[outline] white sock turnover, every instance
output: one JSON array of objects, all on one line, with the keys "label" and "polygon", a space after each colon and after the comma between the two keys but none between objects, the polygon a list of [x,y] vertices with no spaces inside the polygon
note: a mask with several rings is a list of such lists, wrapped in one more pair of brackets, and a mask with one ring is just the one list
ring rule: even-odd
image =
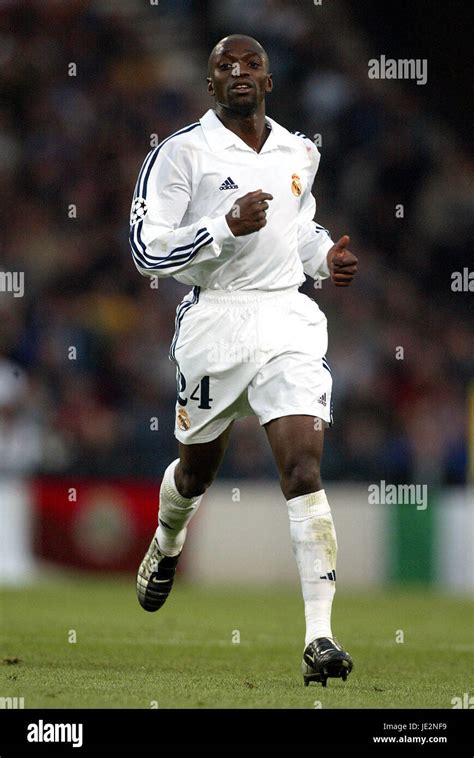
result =
[{"label": "white sock turnover", "polygon": [[289,514],[291,539],[300,577],[305,610],[306,628],[305,645],[319,637],[332,637],[331,622],[331,610],[335,592],[337,545],[334,523],[324,488],[323,490],[287,500]]},{"label": "white sock turnover", "polygon": [[200,505],[203,495],[191,498],[185,498],[178,491],[175,484],[174,471],[180,459],[176,459],[166,468],[162,481],[160,491],[160,501],[158,517],[159,525],[155,534],[161,551],[168,556],[175,556],[180,553],[185,541],[188,524]]}]

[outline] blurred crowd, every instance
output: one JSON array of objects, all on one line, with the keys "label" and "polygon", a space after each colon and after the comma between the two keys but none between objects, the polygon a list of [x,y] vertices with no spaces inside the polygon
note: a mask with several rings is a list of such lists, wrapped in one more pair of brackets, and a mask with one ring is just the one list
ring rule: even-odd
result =
[{"label": "blurred crowd", "polygon": [[[128,213],[137,173],[151,144],[199,118],[212,104],[204,86],[208,51],[222,35],[238,31],[256,36],[268,50],[275,83],[267,113],[291,130],[298,130],[317,140],[322,158],[314,190],[318,203],[317,219],[337,238],[347,232],[361,265],[356,284],[348,290],[306,282],[304,291],[316,299],[329,321],[329,362],[333,370],[335,425],[327,434],[323,474],[326,479],[410,481],[445,484],[466,481],[466,400],[473,369],[473,334],[468,322],[469,293],[451,291],[451,273],[467,266],[473,226],[472,163],[452,128],[427,111],[416,84],[367,79],[370,41],[350,17],[350,4],[339,0],[321,5],[280,1],[210,0],[149,3],[44,0],[0,4],[0,79],[4,98],[0,107],[0,186],[4,197],[0,270],[24,272],[25,296],[0,292],[0,471],[85,476],[158,477],[178,448],[174,439],[175,372],[168,358],[176,305],[188,289],[171,279],[160,280],[158,290],[135,270],[128,247]],[[227,477],[268,477],[276,473],[266,440],[254,418],[236,423],[221,474]]]}]

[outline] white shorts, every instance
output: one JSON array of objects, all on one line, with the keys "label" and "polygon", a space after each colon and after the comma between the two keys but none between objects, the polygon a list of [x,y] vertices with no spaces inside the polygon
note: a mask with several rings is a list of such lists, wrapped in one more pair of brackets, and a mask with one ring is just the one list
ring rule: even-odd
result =
[{"label": "white shorts", "polygon": [[216,439],[234,419],[255,414],[262,425],[276,418],[291,415],[310,415],[328,424],[332,423],[331,399],[332,377],[325,356],[327,348],[327,320],[315,302],[295,289],[275,291],[216,291],[195,287],[182,301],[176,311],[176,327],[169,358],[176,364],[178,393],[176,408],[175,437],[184,444],[204,443]]}]

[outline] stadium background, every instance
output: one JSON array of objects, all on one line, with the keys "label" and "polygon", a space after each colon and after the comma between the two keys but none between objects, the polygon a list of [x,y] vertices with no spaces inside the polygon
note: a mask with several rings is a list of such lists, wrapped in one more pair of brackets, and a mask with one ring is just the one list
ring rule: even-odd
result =
[{"label": "stadium background", "polygon": [[[322,161],[315,185],[319,220],[336,238],[348,232],[361,266],[356,282],[350,289],[304,287],[329,317],[329,359],[334,375],[335,426],[326,436],[323,475],[335,515],[340,547],[338,573],[342,589],[427,588],[470,599],[474,589],[472,467],[473,405],[471,383],[473,369],[472,293],[451,291],[451,274],[470,266],[474,211],[472,168],[462,91],[468,77],[464,65],[468,37],[456,41],[458,56],[449,54],[461,3],[447,15],[425,14],[427,3],[384,3],[383,19],[378,4],[323,0],[321,7],[310,2],[219,0],[47,2],[3,2],[0,7],[1,35],[0,183],[3,197],[1,270],[24,272],[24,297],[0,292],[0,584],[45,586],[75,567],[107,583],[110,571],[135,569],[155,523],[159,477],[176,452],[173,430],[176,376],[167,355],[174,328],[174,310],[187,288],[171,279],[161,280],[157,290],[135,270],[128,247],[128,217],[136,174],[151,144],[199,118],[212,105],[204,81],[208,52],[220,37],[235,30],[254,35],[268,50],[276,88],[267,105],[268,114],[292,130],[320,136]],[[297,588],[286,513],[266,438],[254,418],[237,423],[219,476],[192,525],[179,573],[195,586],[236,583]],[[366,62],[380,56],[428,59],[428,83],[368,79]],[[369,504],[367,486],[379,482],[428,485],[429,506]],[[248,527],[250,519],[263,536],[255,542]],[[396,204],[403,204],[403,218],[396,217]],[[471,633],[473,616],[465,616]]]}]

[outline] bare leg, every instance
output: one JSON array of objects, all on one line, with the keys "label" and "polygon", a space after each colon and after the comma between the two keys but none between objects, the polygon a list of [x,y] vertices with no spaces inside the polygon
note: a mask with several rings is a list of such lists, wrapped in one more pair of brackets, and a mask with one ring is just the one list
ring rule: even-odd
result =
[{"label": "bare leg", "polygon": [[179,462],[175,469],[175,478],[176,488],[183,497],[190,498],[203,494],[212,483],[216,475],[223,458],[228,442],[232,424],[217,438],[211,442],[189,445],[179,444]]},{"label": "bare leg", "polygon": [[311,493],[317,492],[322,489],[320,469],[324,438],[324,430],[320,429],[312,416],[295,415],[283,417],[270,421],[265,428],[279,472],[282,491],[287,500]]}]

